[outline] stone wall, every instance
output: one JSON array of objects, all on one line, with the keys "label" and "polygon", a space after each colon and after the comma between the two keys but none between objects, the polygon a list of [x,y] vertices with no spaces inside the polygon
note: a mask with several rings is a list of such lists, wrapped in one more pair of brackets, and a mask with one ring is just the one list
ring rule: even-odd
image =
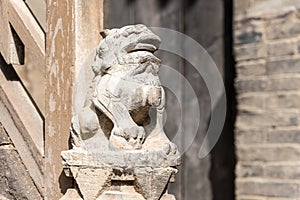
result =
[{"label": "stone wall", "polygon": [[236,195],[238,200],[251,200],[300,199],[300,131],[299,126],[300,96],[300,0],[235,0],[234,30],[234,45],[237,75],[235,83],[237,92],[238,112],[235,126],[237,162],[236,171]]},{"label": "stone wall", "polygon": [[[22,162],[16,149],[10,139],[1,123],[0,124],[0,189],[0,200],[17,199],[42,199],[42,198],[36,187],[33,182],[28,172]],[[1,105],[3,103],[0,101]]]}]

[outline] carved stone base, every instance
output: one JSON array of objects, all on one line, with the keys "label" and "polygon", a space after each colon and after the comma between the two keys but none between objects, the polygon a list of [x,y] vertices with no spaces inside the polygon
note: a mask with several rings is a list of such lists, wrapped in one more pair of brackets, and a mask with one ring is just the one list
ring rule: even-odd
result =
[{"label": "carved stone base", "polygon": [[114,191],[107,191],[109,192],[104,192],[97,200],[128,200],[145,200],[143,196],[140,194],[136,192],[129,193]]},{"label": "carved stone base", "polygon": [[[145,200],[145,198],[140,194],[134,191],[123,192],[115,191],[109,191],[105,192],[95,200]],[[83,199],[75,189],[68,189],[67,193],[59,200],[83,200]],[[168,194],[164,194],[161,198],[161,200],[176,200],[174,196],[175,195]]]},{"label": "carved stone base", "polygon": [[[97,200],[145,200],[145,198],[141,195],[140,194],[135,192],[136,193],[127,193],[111,191],[110,192],[106,192],[101,195]],[[174,196],[175,195],[165,194],[164,194],[161,199],[162,200],[176,200]]]},{"label": "carved stone base", "polygon": [[83,200],[82,198],[76,189],[68,189],[65,195],[61,198],[59,199],[62,200]]},{"label": "carved stone base", "polygon": [[[166,193],[166,189],[169,182],[174,182],[174,177],[178,170],[170,166],[177,165],[180,160],[172,160],[164,159],[164,155],[159,152],[129,151],[125,154],[107,151],[100,154],[73,150],[70,150],[62,152],[62,157],[64,161],[65,171],[66,175],[74,178],[78,186],[78,191],[77,195],[73,190],[68,191],[62,199],[65,200],[78,198],[79,193],[80,194],[79,199],[81,198],[85,200],[116,200],[120,199],[125,200],[174,200],[175,197]],[[159,168],[158,164],[164,166]]]}]

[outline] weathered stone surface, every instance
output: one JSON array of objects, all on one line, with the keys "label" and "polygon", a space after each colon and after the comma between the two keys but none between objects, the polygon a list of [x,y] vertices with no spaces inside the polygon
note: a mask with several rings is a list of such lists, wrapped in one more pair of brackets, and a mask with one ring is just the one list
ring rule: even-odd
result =
[{"label": "weathered stone surface", "polygon": [[277,91],[281,91],[298,90],[300,83],[300,77],[294,76],[285,76],[283,77],[274,77],[267,78],[265,77],[253,79],[237,79],[235,84],[238,92],[240,93],[253,92],[260,92]]},{"label": "weathered stone surface", "polygon": [[274,182],[270,180],[261,181],[257,180],[256,181],[252,180],[253,181],[238,181],[237,194],[240,195],[240,194],[247,195],[260,195],[264,196],[281,198],[285,197],[286,198],[290,197],[291,198],[295,198],[299,197],[299,192],[298,190],[299,184],[295,183],[290,183],[286,182],[280,183],[282,182]]},{"label": "weathered stone surface", "polygon": [[279,24],[271,24],[271,25],[267,27],[266,32],[267,39],[279,39],[293,37],[298,36],[300,33],[300,23],[298,22],[294,23],[292,22],[288,23],[285,21],[284,21]]},{"label": "weathered stone surface", "polygon": [[61,198],[59,199],[62,200],[83,200],[82,198],[76,189],[68,189],[65,195]]},{"label": "weathered stone surface", "polygon": [[267,54],[266,47],[265,45],[261,44],[254,44],[250,43],[252,44],[247,44],[240,47],[240,46],[235,48],[235,54],[236,60],[240,61],[243,60],[257,59],[261,58],[265,58]]},{"label": "weathered stone surface", "polygon": [[233,4],[235,4],[235,20],[256,19],[273,19],[275,18],[284,16],[291,13],[297,6],[297,5],[296,1],[290,0],[274,0],[270,1],[266,0],[246,0],[241,2],[237,1]]},{"label": "weathered stone surface", "polygon": [[258,92],[256,93],[251,93],[241,94],[238,96],[239,106],[239,107],[243,108],[244,107],[252,108],[256,110],[261,110],[266,108],[267,106],[267,104],[266,99],[268,98],[267,94],[262,94]]},{"label": "weathered stone surface", "polygon": [[154,169],[148,168],[136,168],[134,171],[136,179],[136,190],[140,192],[145,198],[146,199],[153,200],[160,199],[169,181],[172,174],[176,173],[177,170],[172,168],[158,168]]},{"label": "weathered stone surface", "polygon": [[267,45],[267,52],[268,56],[279,56],[294,55],[296,51],[296,42],[292,41],[283,41],[285,42],[281,42],[271,43]]},{"label": "weathered stone surface", "polygon": [[265,144],[261,144],[261,145],[250,146],[246,145],[239,146],[239,149],[237,150],[238,154],[238,159],[242,162],[252,162],[256,161],[263,162],[287,161],[294,161],[298,159],[300,155],[300,150],[298,146],[299,145],[284,145],[282,144],[278,146],[278,145],[269,146]]},{"label": "weathered stone surface", "polygon": [[279,56],[283,56],[294,55],[296,51],[297,47],[296,48],[296,43],[293,41],[287,41],[289,42],[285,42],[273,43],[269,44],[267,48],[268,48],[268,56],[273,57]]},{"label": "weathered stone surface", "polygon": [[[16,80],[13,72],[9,72],[10,75],[6,78],[7,72],[0,70],[0,99],[1,97],[0,106],[0,121],[5,128],[24,165],[28,171],[32,179],[40,192],[43,192],[43,177],[42,173],[43,165],[44,143],[43,138],[43,121],[41,116],[28,94],[22,85],[22,83],[18,81],[10,81],[12,80]],[[0,56],[0,63],[1,69],[8,69],[12,70],[12,67],[6,64]]]},{"label": "weathered stone surface", "polygon": [[239,64],[236,66],[237,74],[240,76],[257,76],[266,75],[266,65],[264,61],[263,62],[249,63],[243,63]]},{"label": "weathered stone surface", "polygon": [[236,145],[253,144],[257,144],[262,143],[265,139],[263,134],[261,134],[261,132],[257,130],[253,131],[246,131],[236,130]]},{"label": "weathered stone surface", "polygon": [[[65,170],[67,175],[74,177],[82,198],[90,200],[97,199],[144,199],[159,200],[164,195],[171,176],[176,174],[177,170],[172,168],[180,164],[180,155],[175,144],[170,141],[163,130],[163,115],[165,107],[165,95],[158,76],[160,61],[153,53],[157,50],[161,39],[143,25],[131,25],[118,29],[106,30],[100,33],[105,39],[100,42],[92,69],[95,75],[91,85],[91,90],[87,96],[86,105],[79,114],[73,117],[71,127],[72,149],[61,153]],[[150,119],[149,113],[151,106],[155,109],[156,115]],[[165,195],[163,199],[174,199],[172,195]]]},{"label": "weathered stone surface", "polygon": [[174,195],[168,194],[164,194],[161,198],[161,200],[176,200]]},{"label": "weathered stone surface", "polygon": [[236,172],[238,177],[262,177],[264,172],[263,170],[263,166],[262,165],[252,164],[241,164],[236,166]]},{"label": "weathered stone surface", "polygon": [[[134,191],[128,192],[123,192],[114,191],[110,192],[104,192],[102,196],[96,200],[122,200],[126,199],[131,200],[145,200],[143,196],[140,194]],[[172,195],[168,194],[164,194],[161,198],[160,200],[175,200],[175,197]]]},{"label": "weathered stone surface", "polygon": [[236,1],[234,4],[234,8],[236,11],[236,15],[243,14],[247,11],[247,8],[248,10],[250,6],[252,1],[250,0],[245,0],[243,1]]},{"label": "weathered stone surface", "polygon": [[12,143],[6,132],[6,131],[3,126],[1,122],[0,123],[0,146],[3,145],[7,144],[11,144]]},{"label": "weathered stone surface", "polygon": [[97,198],[97,200],[122,200],[126,199],[127,200],[144,200],[143,196],[140,194],[136,192],[132,191],[127,192],[111,191],[107,191],[109,192],[104,192],[102,196],[101,194],[101,197]]},{"label": "weathered stone surface", "polygon": [[249,27],[246,29],[241,30],[243,31],[238,31],[235,36],[235,43],[238,44],[246,44],[251,43],[258,42],[262,41],[262,37],[263,33],[259,30],[255,29],[255,27],[251,26],[253,27]]},{"label": "weathered stone surface", "polygon": [[291,110],[276,111],[275,109],[274,111],[252,110],[252,108],[240,108],[240,114],[237,118],[236,124],[239,128],[241,130],[254,130],[270,128],[283,127],[293,126],[297,126],[299,122],[299,110],[295,109]]},{"label": "weathered stone surface", "polygon": [[290,143],[299,144],[300,142],[300,130],[296,128],[296,129],[281,130],[277,130],[271,131],[266,135],[266,141],[269,143],[281,143],[279,144],[286,143]]},{"label": "weathered stone surface", "polygon": [[272,110],[280,108],[283,109],[291,109],[300,107],[300,103],[299,99],[300,97],[300,93],[297,91],[285,92],[284,90],[281,92],[274,92],[268,93],[264,92],[264,93],[258,91],[256,92],[247,93],[239,95],[238,99],[239,103],[238,108],[239,106],[242,110],[243,107],[251,108],[254,110]]},{"label": "weathered stone surface", "polygon": [[[267,200],[267,198],[266,197],[258,196],[247,195],[243,195],[238,198],[241,200]],[[272,200],[274,199],[269,199],[268,197],[268,200]]]},{"label": "weathered stone surface", "polygon": [[71,167],[71,171],[74,178],[84,199],[96,199],[103,190],[108,183],[107,182],[109,181],[108,178],[111,174],[110,170],[108,169],[91,168],[87,168]]},{"label": "weathered stone surface", "polygon": [[300,71],[300,59],[294,59],[290,58],[288,59],[273,61],[271,61],[267,62],[267,73],[271,75],[274,74],[292,73],[299,73]]},{"label": "weathered stone surface", "polygon": [[249,18],[254,18],[271,19],[281,18],[285,19],[292,13],[297,9],[299,9],[299,5],[297,0],[296,1],[292,0],[271,0],[273,1],[265,0],[252,0],[251,2],[251,6],[248,7],[246,17]]},{"label": "weathered stone surface", "polygon": [[[133,150],[124,152],[120,151],[121,152],[112,151],[107,149],[102,152],[94,153],[88,153],[75,150],[65,151],[62,152],[63,163],[66,167],[71,166],[82,166],[105,167],[105,166],[112,167],[120,167],[124,168],[131,167],[145,167],[149,166],[156,167],[163,167],[176,166],[180,164],[180,158],[176,157],[167,157],[163,151],[155,151],[147,152],[149,151],[137,150],[139,151]],[[90,161],[93,160],[93,162]]]},{"label": "weathered stone surface", "polygon": [[285,180],[291,179],[292,180],[296,180],[300,179],[300,168],[298,163],[281,163],[277,164],[269,164],[265,166],[264,167],[264,176],[268,178],[280,179]]},{"label": "weathered stone surface", "polygon": [[42,199],[42,197],[38,191],[27,171],[14,147],[10,143],[9,145],[5,144],[6,145],[0,145],[0,199],[2,195],[3,197],[9,199]]},{"label": "weathered stone surface", "polygon": [[42,197],[38,191],[26,169],[21,160],[8,135],[4,127],[0,124],[0,189],[0,199],[42,199]]},{"label": "weathered stone surface", "polygon": [[[299,57],[300,49],[299,37],[300,33],[299,10],[300,0],[262,0],[240,1],[236,0],[235,17],[234,31],[235,41],[235,52],[237,64],[237,78],[235,84],[238,94],[237,101],[237,115],[235,127],[235,140],[237,160],[236,171],[236,200],[273,200],[278,199],[293,200],[299,198],[299,159],[300,155],[299,140],[299,89],[300,83],[299,79],[300,67]],[[257,32],[261,32],[261,37],[258,37]]]},{"label": "weathered stone surface", "polygon": [[299,102],[300,94],[296,91],[294,92],[281,92],[270,94],[266,96],[266,101],[269,103],[265,106],[269,109],[280,108],[284,109],[287,108],[299,108],[300,106],[300,100]]}]

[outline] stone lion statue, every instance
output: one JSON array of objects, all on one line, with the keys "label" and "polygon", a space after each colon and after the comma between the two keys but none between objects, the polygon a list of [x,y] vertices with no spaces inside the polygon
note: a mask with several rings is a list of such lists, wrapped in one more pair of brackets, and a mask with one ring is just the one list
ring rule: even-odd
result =
[{"label": "stone lion statue", "polygon": [[[98,47],[92,69],[95,75],[88,95],[87,96],[85,106],[79,114],[73,117],[72,122],[71,131],[73,142],[73,146],[84,149],[96,138],[101,141],[93,142],[94,145],[106,145],[112,150],[162,150],[166,154],[179,154],[175,144],[169,141],[163,129],[163,114],[165,107],[165,93],[158,76],[160,61],[153,53],[159,48],[160,42],[160,38],[143,25],[130,25],[119,29],[104,30],[101,34],[103,38]],[[149,112],[153,108],[156,112],[154,120],[150,121]]]}]

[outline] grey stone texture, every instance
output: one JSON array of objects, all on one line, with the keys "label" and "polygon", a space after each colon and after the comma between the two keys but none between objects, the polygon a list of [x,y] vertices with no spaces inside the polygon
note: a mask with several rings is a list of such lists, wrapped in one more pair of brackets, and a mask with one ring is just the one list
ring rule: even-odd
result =
[{"label": "grey stone texture", "polygon": [[267,70],[266,69],[266,64],[264,61],[259,63],[257,62],[253,63],[245,62],[244,63],[242,62],[237,65],[236,66],[236,70],[238,75],[241,76],[256,76],[265,75]]},{"label": "grey stone texture", "polygon": [[20,158],[18,153],[14,147],[7,134],[4,128],[0,122],[0,189],[0,200],[11,199],[29,199],[27,200],[34,199],[43,199],[34,184],[31,178],[23,164]]},{"label": "grey stone texture", "polygon": [[282,41],[268,44],[267,49],[267,54],[269,57],[278,56],[292,55],[296,53],[296,42],[291,41],[287,41],[281,42]]},{"label": "grey stone texture", "polygon": [[248,181],[237,181],[238,184],[237,189],[237,195],[242,195],[240,194],[246,195],[274,197],[281,198],[291,198],[291,199],[299,197],[298,194],[299,183],[288,182],[278,181],[274,182],[271,180],[262,181],[259,179]]},{"label": "grey stone texture", "polygon": [[[268,61],[266,67],[267,65],[267,73],[271,75],[273,74],[277,74],[294,73],[300,73],[300,59],[298,58],[286,58],[288,59],[283,59],[272,61]],[[279,46],[278,48],[280,48]],[[283,46],[282,48],[284,48]]]},{"label": "grey stone texture", "polygon": [[300,25],[299,10],[300,0],[278,0],[247,0],[243,1],[235,0],[234,32],[235,42],[234,44],[237,74],[235,85],[237,93],[238,111],[235,127],[235,141],[237,158],[236,173],[236,200],[270,200],[277,199],[292,200],[300,198],[300,165],[299,161],[300,155],[300,137],[299,124],[300,102],[299,98],[300,94]]}]

